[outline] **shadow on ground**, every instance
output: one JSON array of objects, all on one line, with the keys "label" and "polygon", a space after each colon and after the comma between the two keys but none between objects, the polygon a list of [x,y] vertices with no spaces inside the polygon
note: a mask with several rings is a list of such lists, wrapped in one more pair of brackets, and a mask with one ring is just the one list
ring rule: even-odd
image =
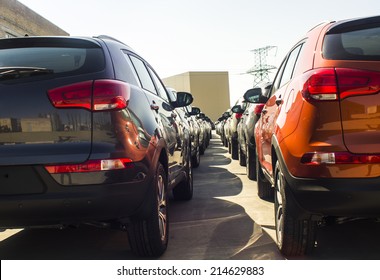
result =
[{"label": "shadow on ground", "polygon": [[[190,202],[170,201],[170,238],[168,250],[160,259],[184,260],[209,260],[214,259],[226,260],[230,259],[241,260],[262,259],[266,260],[283,259],[268,231],[273,232],[273,225],[259,225],[247,214],[243,205],[231,202],[227,198],[242,196],[244,186],[242,181],[230,168],[233,164],[226,148],[221,145],[219,139],[213,139],[205,154],[201,159],[201,165],[194,172],[194,197]],[[76,229],[42,229],[24,230],[7,238],[0,242],[0,258],[4,260],[19,259],[25,260],[32,259],[42,260],[49,259],[58,260],[103,259],[116,260],[123,259],[127,260],[140,259],[130,252],[126,232],[83,226]],[[318,229],[318,245],[312,254],[302,258],[308,260],[334,260],[338,259],[355,260],[380,259],[380,223],[370,220],[358,220],[343,224],[337,224],[324,227]],[[252,203],[251,197],[244,197],[248,204]],[[254,188],[255,184],[250,181],[248,188]]]}]

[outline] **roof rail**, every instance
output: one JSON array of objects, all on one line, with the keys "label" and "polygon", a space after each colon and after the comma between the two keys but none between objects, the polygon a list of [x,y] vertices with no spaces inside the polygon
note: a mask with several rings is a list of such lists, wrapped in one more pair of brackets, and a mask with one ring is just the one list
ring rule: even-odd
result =
[{"label": "roof rail", "polygon": [[107,39],[115,41],[121,43],[121,44],[126,45],[125,43],[117,39],[116,39],[113,37],[106,35],[100,35],[96,36],[93,37],[97,38],[102,39]]},{"label": "roof rail", "polygon": [[316,28],[321,25],[329,23],[333,23],[336,21],[332,20],[325,20],[319,23],[314,26],[309,30],[306,32],[308,33]]},{"label": "roof rail", "polygon": [[135,52],[132,47],[131,47],[123,42],[113,37],[106,35],[99,35],[97,36],[92,36],[95,38],[102,39],[106,39],[114,41],[119,43],[125,46],[132,51]]}]

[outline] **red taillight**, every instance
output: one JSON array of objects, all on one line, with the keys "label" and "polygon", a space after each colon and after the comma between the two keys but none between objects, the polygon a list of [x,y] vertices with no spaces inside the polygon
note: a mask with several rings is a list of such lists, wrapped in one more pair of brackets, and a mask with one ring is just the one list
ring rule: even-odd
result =
[{"label": "red taillight", "polygon": [[116,109],[123,109],[127,107],[130,94],[129,84],[115,80],[96,80],[94,81],[87,81],[69,85],[49,90],[48,93],[49,99],[56,108],[82,108],[95,111],[100,111]]},{"label": "red taillight", "polygon": [[352,96],[373,94],[380,91],[380,72],[377,72],[361,70],[353,69],[337,68],[336,70],[339,87],[340,95],[341,99]]},{"label": "red taillight", "polygon": [[112,80],[97,80],[94,84],[94,99],[93,110],[98,111],[108,110],[113,109],[123,109],[127,107],[127,103],[129,99],[130,95],[130,89],[128,84],[120,81]]},{"label": "red taillight", "polygon": [[235,117],[237,120],[241,119],[243,114],[241,113],[235,113]]},{"label": "red taillight", "polygon": [[333,164],[380,164],[380,154],[352,154],[348,152],[338,152],[324,153],[316,152],[314,153],[307,153],[302,156],[301,161],[302,164],[310,165]]},{"label": "red taillight", "polygon": [[305,99],[310,100],[338,100],[338,92],[335,71],[333,68],[321,68],[308,73],[307,79],[303,87],[302,94]]},{"label": "red taillight", "polygon": [[71,107],[80,108],[91,109],[92,88],[93,80],[84,82],[73,84],[62,87],[49,90],[48,93],[49,98],[53,105],[57,108],[73,108]]},{"label": "red taillight", "polygon": [[307,74],[302,93],[304,98],[309,101],[316,100],[335,100],[342,99],[353,96],[374,94],[380,92],[380,72],[345,68],[321,68],[312,71]]},{"label": "red taillight", "polygon": [[265,105],[266,104],[255,104],[254,110],[254,114],[259,115],[260,115]]},{"label": "red taillight", "polygon": [[120,159],[114,159],[94,160],[90,160],[83,163],[77,164],[50,165],[45,166],[45,168],[50,174],[65,173],[75,173],[94,172],[112,170],[132,168],[132,160],[127,158],[122,158]]}]

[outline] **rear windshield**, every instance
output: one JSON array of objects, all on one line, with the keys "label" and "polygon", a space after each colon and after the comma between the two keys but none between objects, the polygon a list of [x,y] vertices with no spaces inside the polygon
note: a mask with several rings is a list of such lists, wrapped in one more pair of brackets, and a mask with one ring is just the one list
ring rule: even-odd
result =
[{"label": "rear windshield", "polygon": [[23,44],[18,42],[14,46],[8,42],[4,47],[0,39],[0,81],[15,79],[56,75],[61,76],[66,76],[97,72],[103,70],[105,66],[104,54],[101,48],[95,44],[82,46],[78,44],[71,45],[66,43],[61,46],[58,41],[53,44],[46,41],[38,44],[33,41],[26,41],[25,39]]},{"label": "rear windshield", "polygon": [[371,60],[380,61],[380,27],[374,27],[372,28],[362,29],[339,33],[333,34],[326,34],[323,45],[323,56],[325,59],[336,60]]}]

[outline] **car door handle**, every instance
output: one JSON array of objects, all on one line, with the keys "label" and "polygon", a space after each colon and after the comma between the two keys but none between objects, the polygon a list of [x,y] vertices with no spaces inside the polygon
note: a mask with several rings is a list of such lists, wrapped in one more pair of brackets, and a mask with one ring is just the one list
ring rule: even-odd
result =
[{"label": "car door handle", "polygon": [[152,104],[150,106],[151,109],[157,111],[158,111],[160,107],[154,102],[156,101],[152,101]]},{"label": "car door handle", "polygon": [[278,107],[279,106],[282,104],[282,95],[281,95],[277,96],[277,97],[275,101],[275,103]]}]

